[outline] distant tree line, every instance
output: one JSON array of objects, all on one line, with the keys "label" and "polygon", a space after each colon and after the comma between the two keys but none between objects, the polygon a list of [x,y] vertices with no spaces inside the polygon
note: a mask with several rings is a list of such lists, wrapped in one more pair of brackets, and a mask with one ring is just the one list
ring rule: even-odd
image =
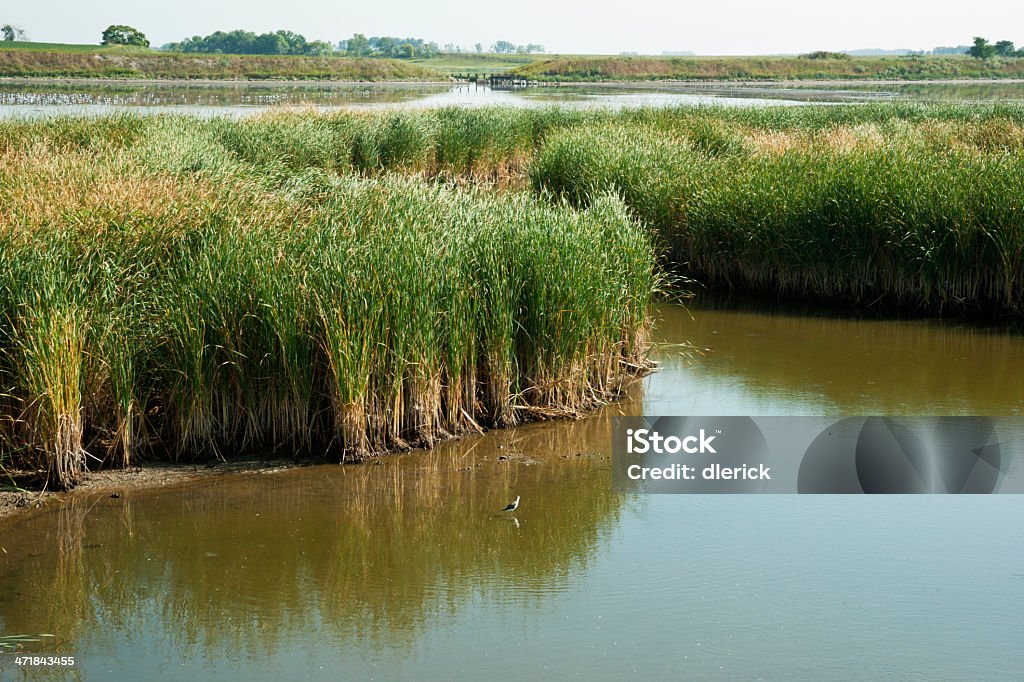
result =
[{"label": "distant tree line", "polygon": [[400,59],[425,58],[431,57],[441,52],[436,42],[427,42],[420,38],[402,38],[387,36],[375,36],[367,38],[364,34],[356,33],[350,39],[339,41],[338,46],[339,51],[355,57],[371,57]]},{"label": "distant tree line", "polygon": [[[258,35],[241,29],[228,32],[218,31],[207,36],[194,36],[177,43],[170,43],[164,46],[165,50],[189,53],[291,55],[344,55],[363,58],[420,59],[433,57],[442,51],[437,43],[414,37],[370,36],[358,33],[333,45],[325,41],[308,41],[303,35],[283,30]],[[490,52],[501,54],[532,54],[544,52],[544,46],[537,44],[518,45],[508,41],[500,40],[491,46]],[[462,48],[452,43],[445,45],[445,52],[461,52]],[[475,52],[484,52],[482,43],[476,43]]]},{"label": "distant tree line", "polygon": [[989,59],[995,57],[1024,57],[1024,49],[1016,50],[1013,42],[1008,40],[1000,40],[993,44],[983,37],[974,37],[974,44],[969,49],[967,53],[973,57],[980,59]]},{"label": "distant tree line", "polygon": [[[332,55],[346,55],[356,57],[404,59],[422,59],[432,57],[442,52],[437,43],[414,37],[372,36],[356,33],[351,38],[339,41],[336,46],[324,40],[307,40],[305,36],[286,30],[260,34],[240,29],[229,31],[218,31],[206,36],[193,36],[184,40],[163,45],[162,49],[181,53],[321,56]],[[150,43],[144,33],[128,25],[111,25],[102,32],[101,45],[120,45],[149,47]],[[490,46],[489,52],[500,54],[533,54],[546,52],[544,46],[537,44],[517,44],[500,39]],[[2,24],[0,28],[0,39],[6,41],[27,40],[26,33],[21,27],[11,24]],[[443,51],[449,53],[463,52],[462,47],[448,42]],[[474,52],[484,53],[483,43],[475,43]]]},{"label": "distant tree line", "polygon": [[502,54],[526,54],[543,53],[545,50],[543,45],[535,44],[517,45],[505,40],[500,40],[491,45],[491,52]]},{"label": "distant tree line", "polygon": [[[516,45],[508,41],[500,41],[490,46],[489,51],[493,53],[526,54],[545,53],[544,45],[534,44]],[[449,53],[459,53],[468,52],[462,47],[453,43],[446,43],[442,52]],[[484,48],[483,44],[478,42],[473,45],[475,53],[484,53]]]},{"label": "distant tree line", "polygon": [[848,55],[860,57],[903,56],[951,55],[966,54],[971,46],[965,45],[958,46],[944,46],[936,47],[930,50],[888,49],[861,49],[845,51]]},{"label": "distant tree line", "polygon": [[206,36],[194,36],[177,43],[171,43],[164,46],[166,50],[188,53],[223,54],[284,55],[295,55],[318,56],[329,55],[334,52],[333,46],[325,41],[308,41],[303,35],[285,30],[261,34],[239,29],[227,32],[218,31]]},{"label": "distant tree line", "polygon": [[898,56],[951,55],[966,54],[979,59],[988,59],[996,57],[1024,57],[1024,49],[1016,49],[1014,43],[1008,40],[1001,40],[993,44],[983,37],[975,37],[973,46],[963,45],[953,47],[949,46],[936,47],[929,51],[866,49],[841,53],[820,51],[801,55],[801,57],[811,59],[838,59],[850,55],[863,57],[872,56]]}]

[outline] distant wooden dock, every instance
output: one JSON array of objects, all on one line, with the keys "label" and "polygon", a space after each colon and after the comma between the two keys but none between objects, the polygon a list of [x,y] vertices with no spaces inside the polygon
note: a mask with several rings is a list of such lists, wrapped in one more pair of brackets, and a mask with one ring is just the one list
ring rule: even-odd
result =
[{"label": "distant wooden dock", "polygon": [[464,72],[451,72],[451,77],[457,80],[478,84],[487,85],[493,89],[507,89],[537,86],[539,83],[515,74],[504,72]]},{"label": "distant wooden dock", "polygon": [[530,80],[514,74],[504,73],[506,74],[494,74],[489,77],[488,83],[492,89],[509,89],[519,87],[526,87],[532,84]]}]

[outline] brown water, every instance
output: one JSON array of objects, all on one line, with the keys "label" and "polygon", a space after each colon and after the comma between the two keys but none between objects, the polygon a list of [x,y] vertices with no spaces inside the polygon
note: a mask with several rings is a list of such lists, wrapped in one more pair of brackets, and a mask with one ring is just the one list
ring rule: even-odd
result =
[{"label": "brown water", "polygon": [[1003,328],[990,328],[925,319],[901,320],[871,316],[851,317],[814,308],[790,309],[773,301],[704,299],[690,316],[666,309],[661,326],[664,339],[689,339],[699,352],[690,360],[677,354],[663,353],[665,371],[648,379],[644,401],[649,414],[789,414],[992,415],[1024,415],[1024,336]]},{"label": "brown water", "polygon": [[[1016,333],[927,322],[840,318],[773,312],[704,301],[689,312],[664,305],[657,334],[662,369],[634,387],[626,399],[589,419],[497,431],[361,466],[322,465],[275,473],[234,475],[157,491],[126,491],[120,499],[80,494],[0,524],[0,636],[52,633],[56,638],[26,646],[35,652],[77,655],[73,678],[94,680],[203,679],[429,679],[532,678],[851,679],[1020,679],[1024,630],[1024,551],[1017,540],[1024,513],[1017,497],[616,496],[610,492],[610,418],[617,414],[1020,414],[1024,409],[1024,338]],[[0,679],[50,679],[54,672],[18,667],[10,654],[0,654]],[[495,513],[518,494],[523,502],[514,514]],[[700,354],[677,346],[690,339]]]}]

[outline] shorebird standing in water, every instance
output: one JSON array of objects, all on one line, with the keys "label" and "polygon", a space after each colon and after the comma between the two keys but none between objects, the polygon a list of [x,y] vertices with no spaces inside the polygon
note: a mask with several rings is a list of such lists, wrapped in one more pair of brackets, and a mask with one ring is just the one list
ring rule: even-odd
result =
[{"label": "shorebird standing in water", "polygon": [[515,500],[507,505],[501,512],[512,512],[516,510],[519,505],[520,501],[520,496],[517,496]]}]

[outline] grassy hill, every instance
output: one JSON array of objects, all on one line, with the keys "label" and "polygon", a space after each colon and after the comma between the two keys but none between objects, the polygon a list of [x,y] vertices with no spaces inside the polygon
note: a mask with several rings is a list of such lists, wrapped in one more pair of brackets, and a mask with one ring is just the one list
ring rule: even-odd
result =
[{"label": "grassy hill", "polygon": [[456,74],[486,74],[507,72],[533,63],[542,59],[549,59],[549,55],[498,54],[484,53],[442,53],[430,58],[410,60],[414,63],[447,75]]},{"label": "grassy hill", "polygon": [[859,57],[815,59],[800,57],[655,57],[633,56],[580,56],[564,55],[542,58],[516,68],[515,72],[531,79],[545,81],[731,80],[808,79],[885,79],[1020,78],[1024,77],[1024,58],[982,60],[961,56]]},{"label": "grassy hill", "polygon": [[345,57],[266,56],[260,55],[216,55],[169,53],[136,48],[63,45],[53,49],[14,48],[0,50],[0,77],[73,77],[174,79],[309,80],[373,81],[382,80],[433,80],[442,77],[436,72],[406,61],[382,59],[353,59]]},{"label": "grassy hill", "polygon": [[121,52],[147,53],[152,51],[146,48],[123,46],[105,46],[94,44],[71,44],[17,41],[0,41],[0,51],[41,51],[70,53]]},{"label": "grassy hill", "polygon": [[925,80],[985,78],[1024,78],[1024,58],[979,60],[964,56],[896,56],[829,58],[736,56],[712,57],[678,57],[453,53],[415,60],[357,59],[340,56],[323,57],[244,55],[181,54],[134,47],[16,42],[0,42],[0,77],[82,77],[188,79],[398,81],[439,80],[453,76],[513,72],[533,80],[571,82],[681,80],[781,80],[810,79]]}]

